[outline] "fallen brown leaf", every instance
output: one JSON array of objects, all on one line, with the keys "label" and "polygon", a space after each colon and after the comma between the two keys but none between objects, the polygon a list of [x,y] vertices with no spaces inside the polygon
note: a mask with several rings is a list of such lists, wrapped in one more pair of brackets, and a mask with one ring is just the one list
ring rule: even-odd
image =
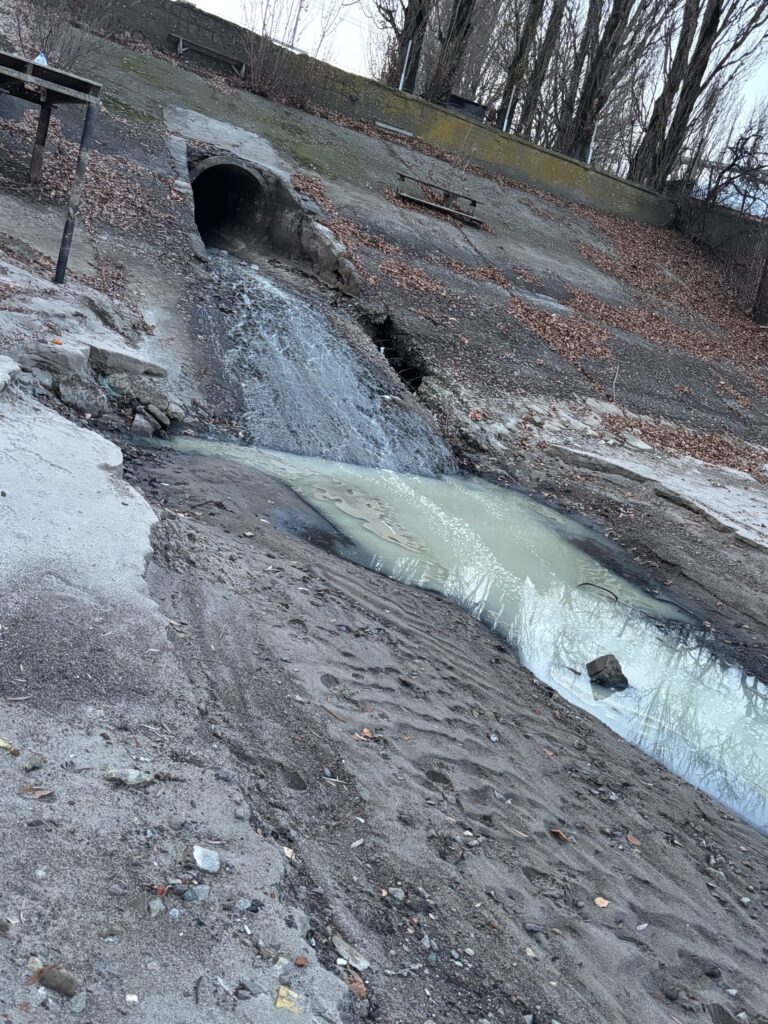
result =
[{"label": "fallen brown leaf", "polygon": [[362,978],[357,972],[349,967],[346,982],[350,990],[358,999],[362,1000],[367,997],[367,990],[364,982]]},{"label": "fallen brown leaf", "polygon": [[628,833],[626,838],[629,843],[634,846],[639,847],[641,846],[641,842],[636,836],[631,833]]},{"label": "fallen brown leaf", "polygon": [[572,838],[566,835],[560,828],[554,828],[550,830],[550,834],[561,843],[566,844],[572,842]]}]

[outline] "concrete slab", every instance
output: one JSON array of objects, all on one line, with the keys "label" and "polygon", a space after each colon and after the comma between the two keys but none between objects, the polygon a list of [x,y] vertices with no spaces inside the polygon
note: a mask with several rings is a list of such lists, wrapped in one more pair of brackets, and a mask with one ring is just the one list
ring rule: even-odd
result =
[{"label": "concrete slab", "polygon": [[84,590],[109,590],[125,599],[131,592],[144,593],[144,565],[151,552],[149,536],[156,517],[142,496],[121,479],[122,454],[117,446],[91,431],[79,427],[34,401],[6,390],[0,397],[0,480],[5,496],[0,499],[0,564],[5,585],[18,572],[31,581],[35,576],[55,574],[63,583]]},{"label": "concrete slab", "polygon": [[[10,355],[25,369],[39,367],[55,373],[74,373],[83,376],[95,370],[106,373],[121,371],[165,375],[165,369],[141,354],[146,341],[131,322],[102,295],[77,283],[55,286],[39,275],[0,259],[0,283],[8,286],[9,295],[0,302],[0,352]],[[137,339],[130,345],[126,338]]]},{"label": "concrete slab", "polygon": [[169,131],[183,137],[200,141],[230,152],[241,159],[258,165],[277,174],[288,175],[293,168],[280,157],[272,145],[263,136],[190,110],[177,107],[169,107],[164,110],[165,124]]}]

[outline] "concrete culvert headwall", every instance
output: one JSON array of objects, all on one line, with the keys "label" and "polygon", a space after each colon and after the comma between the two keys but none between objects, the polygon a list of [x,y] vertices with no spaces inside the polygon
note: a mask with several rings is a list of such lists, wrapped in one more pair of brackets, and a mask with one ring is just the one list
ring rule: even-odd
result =
[{"label": "concrete culvert headwall", "polygon": [[240,165],[213,157],[197,165],[191,175],[196,223],[205,244],[231,249],[267,239],[272,213],[272,204],[269,187],[259,173]]}]

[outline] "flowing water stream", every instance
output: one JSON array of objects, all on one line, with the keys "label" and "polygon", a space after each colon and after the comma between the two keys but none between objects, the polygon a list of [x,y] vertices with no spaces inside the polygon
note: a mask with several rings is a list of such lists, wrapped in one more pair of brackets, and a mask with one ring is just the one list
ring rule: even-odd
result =
[{"label": "flowing water stream", "polygon": [[[756,680],[714,658],[685,614],[606,568],[584,550],[595,539],[590,530],[515,492],[455,474],[450,454],[424,418],[406,404],[386,398],[381,386],[321,312],[262,277],[256,269],[223,257],[215,273],[233,278],[237,326],[229,366],[242,384],[253,447],[179,437],[173,443],[180,449],[235,459],[284,481],[351,541],[358,562],[406,584],[442,592],[512,643],[522,663],[540,679],[609,725],[612,729],[761,828],[768,828],[768,690]],[[620,693],[591,686],[585,663],[605,653],[616,654],[631,685]]]}]

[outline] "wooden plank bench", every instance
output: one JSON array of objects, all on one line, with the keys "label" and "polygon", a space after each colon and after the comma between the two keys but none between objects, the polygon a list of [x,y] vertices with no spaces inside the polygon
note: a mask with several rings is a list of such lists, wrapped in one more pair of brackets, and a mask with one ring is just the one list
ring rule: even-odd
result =
[{"label": "wooden plank bench", "polygon": [[473,212],[480,203],[474,198],[450,189],[442,185],[399,172],[397,177],[403,182],[413,182],[419,186],[423,192],[427,190],[434,193],[443,194],[443,204],[438,203],[420,196],[415,196],[398,188],[396,193],[398,197],[415,205],[419,206],[449,215],[477,227],[484,227],[484,222],[472,213],[453,205],[449,205],[452,200],[461,200],[469,204]]},{"label": "wooden plank bench", "polygon": [[227,65],[237,74],[239,78],[244,79],[247,69],[247,61],[240,60],[185,37],[171,33],[168,38],[175,44],[176,53],[180,56],[190,50]]}]

